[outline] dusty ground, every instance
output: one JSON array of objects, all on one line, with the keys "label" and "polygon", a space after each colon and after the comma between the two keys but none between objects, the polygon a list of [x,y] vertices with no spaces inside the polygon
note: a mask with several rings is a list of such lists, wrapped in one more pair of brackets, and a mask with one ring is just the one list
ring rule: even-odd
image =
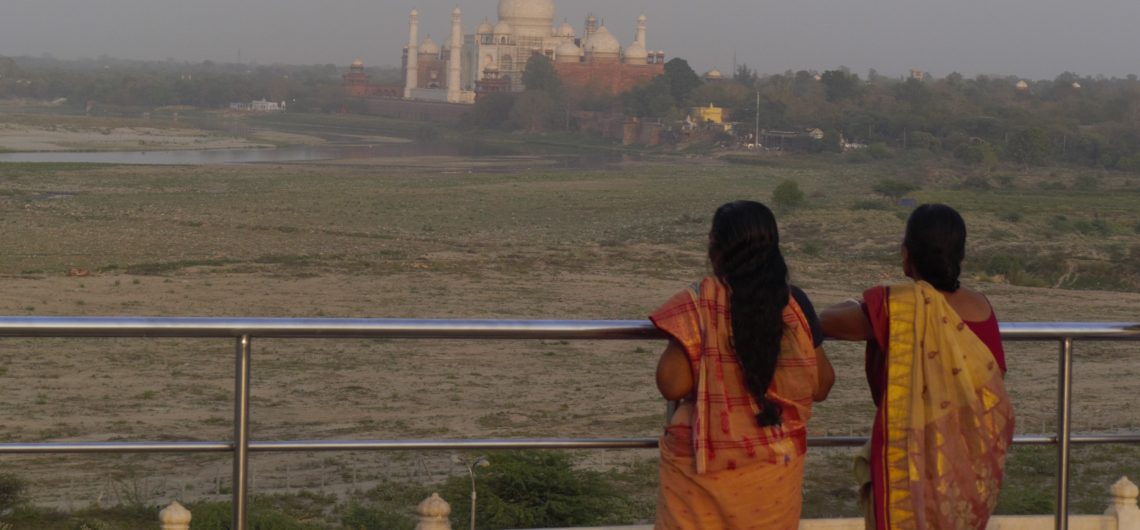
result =
[{"label": "dusty ground", "polygon": [[[795,179],[809,196],[807,208],[780,216],[793,277],[820,307],[856,295],[865,286],[899,280],[896,251],[905,211],[850,208],[853,200],[875,200],[870,185],[893,166],[744,168],[705,161],[643,162],[596,172],[529,167],[481,174],[482,160],[446,159],[203,168],[0,166],[0,315],[70,315],[637,319],[706,271],[701,247],[714,206],[739,197],[767,200],[781,179]],[[651,383],[659,342],[533,342],[264,340],[254,345],[254,439],[652,436],[658,432],[664,408]],[[0,357],[0,438],[9,441],[229,439],[232,410],[233,343],[221,340],[123,340],[3,339]],[[917,198],[961,205],[972,230],[971,256],[1009,247],[1028,254],[1061,251],[1085,257],[1137,244],[1135,194],[1127,177],[1105,176],[1106,192],[1083,197],[1039,193],[1026,173],[1009,193],[962,191],[931,177]],[[137,489],[148,498],[198,498],[225,491],[230,461],[210,456],[4,457],[3,470],[33,479],[36,498],[51,504],[114,502]],[[341,492],[386,478],[432,480],[456,471],[445,453],[256,455],[252,466],[256,492],[322,487]],[[1137,344],[1078,343],[1074,413],[1077,430],[1123,430],[1140,424],[1134,405],[1138,390]],[[1140,293],[1011,286],[980,272],[981,263],[970,262],[967,281],[988,295],[1006,321],[1136,321]],[[1056,344],[1009,344],[1010,384],[1022,433],[1046,432],[1055,419]],[[861,349],[854,345],[828,345],[841,378],[830,400],[817,408],[813,434],[865,433],[871,409],[862,376]],[[817,452],[808,495],[849,497],[845,452]],[[1102,238],[1073,233],[1048,235],[1047,218],[1060,212],[1077,219],[1091,202],[1117,229]],[[607,467],[653,457],[652,452],[594,452],[589,464]],[[73,266],[91,271],[91,277],[67,277]],[[1011,208],[1025,213],[1018,221],[1002,220]]]}]

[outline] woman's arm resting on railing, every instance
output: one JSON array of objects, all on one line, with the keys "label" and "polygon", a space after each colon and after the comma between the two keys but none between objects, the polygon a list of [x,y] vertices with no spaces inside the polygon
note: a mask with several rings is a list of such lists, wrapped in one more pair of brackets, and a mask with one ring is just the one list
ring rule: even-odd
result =
[{"label": "woman's arm resting on railing", "polygon": [[691,393],[693,386],[692,368],[682,345],[671,339],[668,345],[660,357],[656,372],[656,384],[661,394],[666,400],[673,401],[683,399]]},{"label": "woman's arm resting on railing", "polygon": [[821,346],[815,349],[817,359],[818,375],[818,385],[813,395],[813,400],[817,402],[825,401],[835,381],[836,376],[832,365],[827,357],[823,347]]},{"label": "woman's arm resting on railing", "polygon": [[873,331],[859,301],[852,299],[824,309],[820,315],[821,326],[826,337],[841,340],[862,341],[872,339]]}]

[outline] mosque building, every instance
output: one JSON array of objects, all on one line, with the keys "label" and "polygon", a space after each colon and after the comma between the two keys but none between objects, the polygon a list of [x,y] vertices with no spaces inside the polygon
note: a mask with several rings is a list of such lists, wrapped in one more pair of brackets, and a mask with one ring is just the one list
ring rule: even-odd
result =
[{"label": "mosque building", "polygon": [[[623,92],[664,73],[664,51],[649,51],[646,40],[647,18],[643,15],[636,20],[636,38],[624,48],[617,37],[594,15],[587,16],[581,35],[567,22],[554,26],[554,0],[499,0],[497,23],[484,20],[471,35],[463,33],[459,7],[451,12],[451,34],[441,46],[429,38],[419,40],[419,11],[411,10],[408,37],[402,60],[404,75],[403,99],[473,104],[478,93],[517,92],[525,89],[522,79],[526,63],[533,54],[541,54],[551,60],[565,87],[580,89],[592,88],[613,94]],[[344,77],[346,95],[392,97],[392,91],[369,87],[362,65],[353,64],[360,72],[352,71]]]}]

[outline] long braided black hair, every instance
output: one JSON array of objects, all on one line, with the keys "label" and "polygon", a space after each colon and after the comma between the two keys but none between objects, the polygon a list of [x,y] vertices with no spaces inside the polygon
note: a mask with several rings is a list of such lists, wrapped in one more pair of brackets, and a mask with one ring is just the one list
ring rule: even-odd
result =
[{"label": "long braided black hair", "polygon": [[773,378],[784,328],[782,313],[788,302],[789,294],[787,266],[779,250],[779,236],[775,217],[769,208],[754,201],[737,201],[722,205],[715,213],[709,239],[709,255],[716,275],[730,290],[730,310],[734,353],[742,367],[747,387],[761,409],[756,420],[761,427],[781,424],[781,410],[779,405],[768,400],[765,396]]}]

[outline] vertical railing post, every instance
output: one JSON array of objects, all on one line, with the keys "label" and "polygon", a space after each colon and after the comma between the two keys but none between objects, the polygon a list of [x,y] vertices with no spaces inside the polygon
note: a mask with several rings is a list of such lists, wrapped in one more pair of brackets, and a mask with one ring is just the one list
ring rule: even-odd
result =
[{"label": "vertical railing post", "polygon": [[1057,453],[1057,477],[1056,517],[1055,526],[1056,530],[1068,530],[1069,494],[1069,472],[1071,413],[1072,370],[1072,358],[1073,340],[1070,336],[1060,340],[1060,353],[1058,387]]},{"label": "vertical railing post", "polygon": [[250,390],[251,336],[242,334],[236,341],[234,430],[234,450],[232,484],[232,530],[247,530],[248,470]]}]

